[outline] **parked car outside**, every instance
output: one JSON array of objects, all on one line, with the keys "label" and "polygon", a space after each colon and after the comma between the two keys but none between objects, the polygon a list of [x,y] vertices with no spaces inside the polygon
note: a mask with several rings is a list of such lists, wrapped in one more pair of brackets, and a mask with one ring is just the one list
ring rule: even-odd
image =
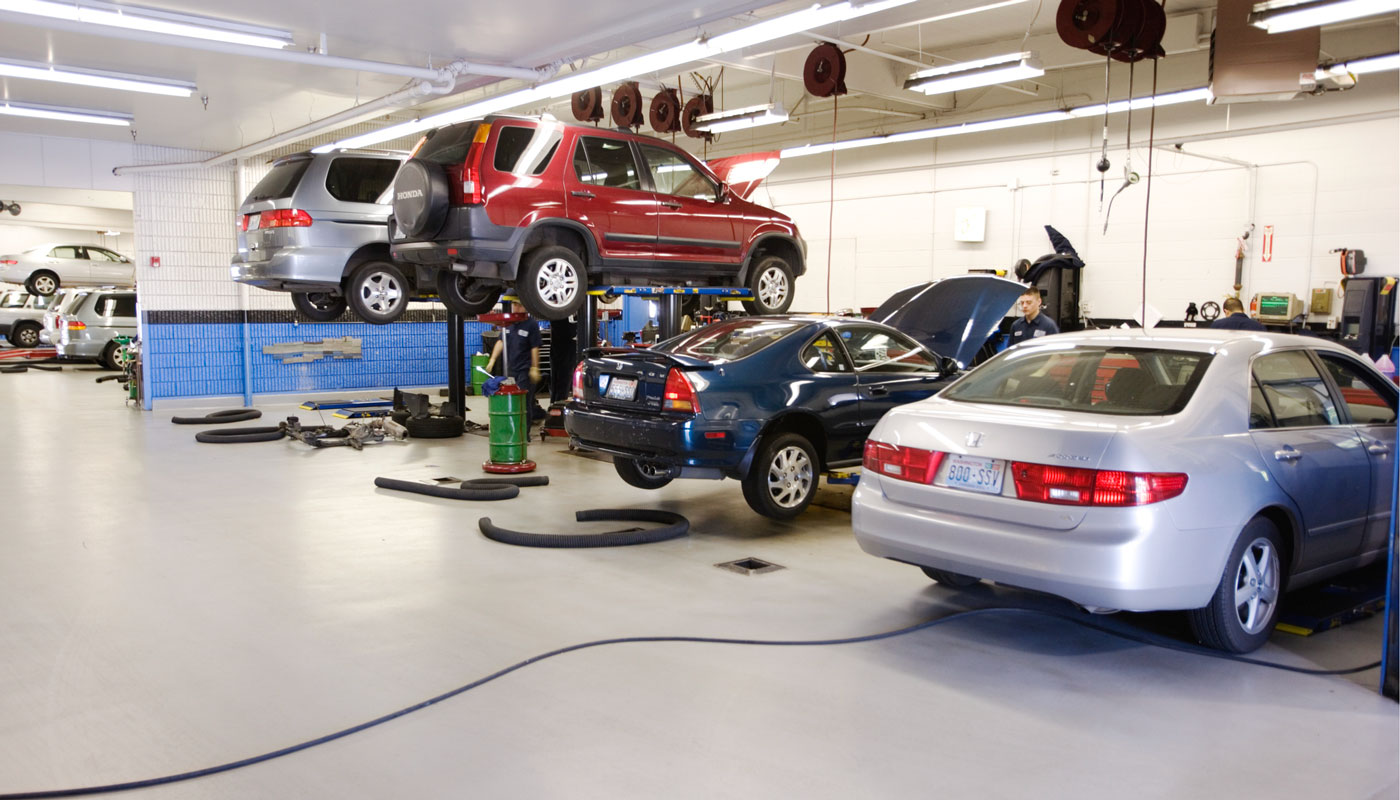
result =
[{"label": "parked car outside", "polygon": [[398,319],[422,283],[431,294],[431,280],[419,280],[415,271],[391,260],[386,223],[390,211],[388,191],[403,155],[381,151],[337,150],[318,154],[306,152],[280,158],[245,198],[239,210],[238,251],[230,266],[232,280],[269,290],[290,292],[294,306],[311,320],[327,322],[341,318],[349,304],[361,319],[378,325]]},{"label": "parked car outside", "polygon": [[805,245],[790,217],[740,198],[707,166],[668,141],[628,131],[562,123],[553,119],[496,115],[430,131],[396,175],[389,241],[395,258],[435,271],[438,294],[447,305],[465,316],[489,310],[504,289],[511,287],[533,317],[550,320],[566,319],[581,308],[590,285],[646,284],[747,286],[754,296],[744,304],[751,314],[783,313],[792,303],[795,279],[805,272]]},{"label": "parked car outside", "polygon": [[14,290],[0,294],[0,331],[15,347],[30,348],[38,346],[44,312],[52,303],[55,298],[32,294],[22,290]]},{"label": "parked car outside", "polygon": [[131,288],[135,287],[135,266],[130,258],[107,248],[82,244],[46,244],[36,246],[15,254],[0,255],[0,281],[22,285],[32,294],[51,296],[61,287],[84,286],[109,286]]},{"label": "parked car outside", "polygon": [[[573,396],[565,410],[565,427],[576,447],[613,454],[618,476],[631,485],[656,490],[676,478],[734,478],[742,481],[745,498],[754,511],[777,520],[795,517],[811,503],[822,471],[860,463],[864,440],[882,416],[896,406],[930,396],[957,375],[999,323],[1025,287],[1021,283],[989,276],[963,276],[914,287],[898,294],[870,319],[802,316],[740,317],[698,328],[648,349],[599,351],[580,363],[573,377]],[[896,319],[920,338],[874,320]]]},{"label": "parked car outside", "polygon": [[53,317],[53,328],[46,332],[59,357],[73,359],[93,359],[109,369],[120,369],[117,354],[118,345],[114,340],[117,336],[138,337],[137,296],[134,291],[106,290],[75,290]]},{"label": "parked car outside", "polygon": [[1248,652],[1264,644],[1276,621],[1280,594],[1382,558],[1387,548],[1395,459],[1397,388],[1370,364],[1338,344],[1310,336],[1214,330],[1092,331],[1046,337],[1007,350],[932,398],[897,409],[882,419],[865,445],[864,472],[854,497],[852,521],[857,541],[867,553],[919,566],[934,580],[959,587],[984,579],[1062,596],[1092,610],[1187,610],[1198,640],[1222,651]]}]

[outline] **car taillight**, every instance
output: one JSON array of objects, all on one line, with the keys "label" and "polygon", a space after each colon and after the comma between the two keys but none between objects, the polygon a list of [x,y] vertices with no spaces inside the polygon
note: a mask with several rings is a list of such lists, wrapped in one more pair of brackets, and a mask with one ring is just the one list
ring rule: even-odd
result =
[{"label": "car taillight", "polygon": [[576,367],[573,373],[572,380],[572,397],[577,400],[584,400],[585,363],[581,361]]},{"label": "car taillight", "polygon": [[308,227],[313,224],[312,218],[306,211],[298,209],[275,209],[268,211],[262,212],[259,222],[259,228]]},{"label": "car taillight", "polygon": [[248,228],[249,215],[241,215],[239,222],[240,230],[242,232],[246,232]]},{"label": "car taillight", "polygon": [[475,133],[463,165],[463,176],[462,191],[466,204],[480,204],[484,202],[483,197],[484,192],[481,180],[481,164],[484,156],[485,146],[491,127],[489,123],[481,123]]},{"label": "car taillight", "polygon": [[863,469],[877,474],[911,482],[926,484],[931,483],[945,454],[941,452],[901,446],[871,440],[867,440],[864,448]]},{"label": "car taillight", "polygon": [[60,326],[69,331],[85,330],[87,326],[85,323],[78,320],[67,319],[67,320],[60,318]]},{"label": "car taillight", "polygon": [[663,392],[662,410],[696,413],[700,413],[700,406],[697,395],[691,383],[682,371],[673,367],[668,373]]},{"label": "car taillight", "polygon": [[1108,470],[1099,470],[1017,462],[1012,462],[1011,468],[1019,499],[1067,505],[1120,507],[1151,504],[1175,497],[1183,493],[1189,476],[1181,473],[1142,473]]},{"label": "car taillight", "polygon": [[12,266],[20,263],[16,260],[12,259],[0,259],[0,264]]}]

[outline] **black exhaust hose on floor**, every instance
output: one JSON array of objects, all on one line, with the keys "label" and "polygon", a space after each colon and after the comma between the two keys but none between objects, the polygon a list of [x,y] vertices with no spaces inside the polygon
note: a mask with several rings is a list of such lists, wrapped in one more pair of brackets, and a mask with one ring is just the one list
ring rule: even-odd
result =
[{"label": "black exhaust hose on floor", "polygon": [[658,542],[687,535],[690,521],[682,515],[665,511],[645,509],[591,509],[576,512],[576,520],[580,522],[599,521],[636,521],[662,523],[662,527],[642,529],[630,529],[592,534],[545,534],[515,531],[501,528],[485,517],[479,519],[479,528],[485,536],[495,541],[518,546],[558,548],[611,547]]},{"label": "black exhaust hose on floor", "polygon": [[463,481],[459,487],[425,484],[417,482],[379,477],[375,479],[375,487],[421,494],[448,499],[476,501],[490,501],[511,499],[519,495],[519,487],[548,486],[548,476],[503,476]]},{"label": "black exhaust hose on floor", "polygon": [[258,427],[251,427],[209,430],[196,433],[195,438],[197,442],[225,444],[230,443],[248,443],[280,440],[286,436],[285,428],[281,426],[268,426]]},{"label": "black exhaust hose on floor", "polygon": [[213,412],[201,417],[171,417],[171,423],[188,425],[195,424],[219,424],[244,421],[260,418],[262,415],[261,411],[254,409],[230,409]]},{"label": "black exhaust hose on floor", "polygon": [[678,643],[723,644],[780,647],[806,647],[857,644],[894,638],[957,621],[986,615],[1049,616],[1122,639],[1172,650],[1302,674],[1327,676],[1352,674],[1378,668],[1380,661],[1357,667],[1332,670],[1302,668],[1218,651],[1152,634],[1113,630],[1070,614],[1038,609],[991,607],[957,612],[894,630],[854,637],[819,640],[774,640],[666,635],[627,637],[597,640],[566,646],[523,660],[459,687],[368,721],[310,740],[258,755],[201,769],[154,778],[104,785],[0,794],[0,800],[34,800],[38,798],[85,796],[177,783],[254,765],[299,752],[361,732],[460,695],[529,666],[569,653],[608,645],[646,643]]}]

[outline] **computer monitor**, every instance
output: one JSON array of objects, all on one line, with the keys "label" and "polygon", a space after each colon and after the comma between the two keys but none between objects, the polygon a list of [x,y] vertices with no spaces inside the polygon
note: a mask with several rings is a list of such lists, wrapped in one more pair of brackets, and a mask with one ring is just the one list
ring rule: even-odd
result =
[{"label": "computer monitor", "polygon": [[1291,293],[1259,293],[1255,295],[1253,304],[1257,310],[1256,318],[1261,322],[1276,324],[1287,324],[1304,312],[1304,305],[1297,296]]}]

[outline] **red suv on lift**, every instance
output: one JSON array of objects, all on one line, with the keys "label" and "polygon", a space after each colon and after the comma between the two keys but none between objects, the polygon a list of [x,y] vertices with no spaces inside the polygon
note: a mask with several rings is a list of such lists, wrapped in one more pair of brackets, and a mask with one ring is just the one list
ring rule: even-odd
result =
[{"label": "red suv on lift", "polygon": [[550,320],[565,319],[581,309],[589,285],[747,286],[754,295],[745,308],[755,314],[784,313],[792,301],[795,278],[805,272],[805,244],[791,218],[740,198],[702,162],[667,141],[625,130],[565,124],[550,118],[495,116],[432,130],[396,174],[389,232],[394,259],[435,270],[438,293],[447,306],[467,317],[487,311],[509,286],[533,316]]}]

